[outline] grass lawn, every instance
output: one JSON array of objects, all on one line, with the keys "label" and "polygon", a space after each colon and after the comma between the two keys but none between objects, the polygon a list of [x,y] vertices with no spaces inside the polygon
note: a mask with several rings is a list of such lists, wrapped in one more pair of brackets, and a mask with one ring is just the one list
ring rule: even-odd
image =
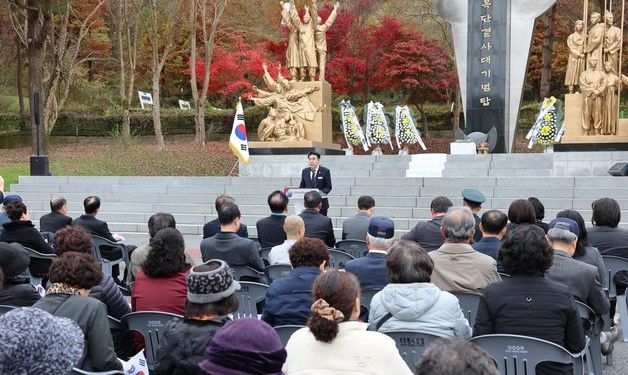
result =
[{"label": "grass lawn", "polygon": [[[116,143],[110,139],[97,139],[79,144],[51,146],[49,151],[50,171],[55,175],[112,176],[131,176],[135,175],[148,176],[194,176],[227,175],[236,161],[230,150],[226,141],[208,143],[204,146],[193,144],[188,140],[168,142],[165,152],[158,152],[151,140],[140,140],[127,147]],[[17,183],[18,176],[30,174],[29,159],[31,152],[30,147],[17,149],[0,149],[0,175],[5,179],[5,189],[9,190],[11,184]]]}]

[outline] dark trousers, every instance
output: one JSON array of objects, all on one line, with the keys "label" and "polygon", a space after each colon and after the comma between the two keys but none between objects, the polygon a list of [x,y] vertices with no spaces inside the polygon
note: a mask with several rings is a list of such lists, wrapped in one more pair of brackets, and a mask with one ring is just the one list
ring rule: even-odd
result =
[{"label": "dark trousers", "polygon": [[321,214],[325,216],[327,216],[327,212],[329,207],[329,203],[327,198],[323,198],[325,199],[322,199],[322,206],[319,212]]}]

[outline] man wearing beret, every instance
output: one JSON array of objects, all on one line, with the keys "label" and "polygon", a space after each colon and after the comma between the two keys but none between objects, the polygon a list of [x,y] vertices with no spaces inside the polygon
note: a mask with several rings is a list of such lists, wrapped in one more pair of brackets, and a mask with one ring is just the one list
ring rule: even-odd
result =
[{"label": "man wearing beret", "polygon": [[462,192],[463,202],[464,206],[469,208],[473,212],[473,216],[475,221],[475,234],[473,240],[475,242],[479,242],[482,238],[482,233],[480,229],[481,218],[478,214],[482,208],[482,203],[486,202],[486,197],[479,191],[475,189],[464,189]]}]

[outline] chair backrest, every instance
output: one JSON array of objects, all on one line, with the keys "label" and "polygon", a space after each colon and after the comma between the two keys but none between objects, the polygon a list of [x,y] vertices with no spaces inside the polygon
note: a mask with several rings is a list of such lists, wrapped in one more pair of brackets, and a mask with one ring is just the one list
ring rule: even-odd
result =
[{"label": "chair backrest", "polygon": [[249,316],[257,317],[258,312],[257,309],[257,304],[265,299],[266,294],[268,290],[268,285],[259,283],[242,281],[241,283],[240,281],[241,289],[235,293],[239,298],[239,308],[234,314],[235,319]]},{"label": "chair backrest", "polygon": [[431,343],[440,338],[439,336],[427,333],[415,331],[391,331],[384,333],[393,339],[401,356],[410,369],[414,369],[416,364],[420,359],[424,351]]},{"label": "chair backrest", "polygon": [[459,304],[461,309],[468,321],[470,327],[473,327],[475,322],[476,317],[479,303],[481,296],[477,294],[465,292],[450,292],[458,298]]},{"label": "chair backrest", "polygon": [[271,283],[274,281],[287,276],[291,273],[293,269],[291,265],[287,264],[276,264],[274,265],[270,265],[265,268],[265,273],[268,279],[269,283]]},{"label": "chair backrest", "polygon": [[305,327],[306,326],[296,325],[284,325],[282,326],[278,326],[274,327],[274,329],[278,335],[284,347],[285,347],[289,339],[293,333],[300,329]]},{"label": "chair backrest", "polygon": [[361,295],[360,297],[361,305],[363,305],[368,309],[370,309],[371,300],[375,294],[382,290],[381,288],[366,288],[361,290]]},{"label": "chair backrest", "polygon": [[248,280],[263,280],[264,274],[256,270],[249,266],[230,266],[232,270],[235,279],[239,281],[245,276]]},{"label": "chair backrest", "polygon": [[6,305],[0,305],[0,315],[2,315],[16,308],[17,307]]},{"label": "chair backrest", "polygon": [[126,325],[121,322],[121,320],[119,320],[109,315],[108,316],[108,321],[110,330],[121,330],[127,327],[126,326]]},{"label": "chair backrest", "polygon": [[[40,259],[53,260],[58,257],[54,254],[45,254],[38,252],[35,250],[27,247],[23,247],[27,254],[28,254],[30,259]],[[25,269],[25,274],[29,277],[31,285],[35,286],[42,285],[43,278],[41,277],[35,276],[31,274],[29,268]]]},{"label": "chair backrest", "polygon": [[561,346],[548,341],[532,337],[518,335],[498,334],[493,335],[485,335],[472,338],[470,341],[478,345],[488,352],[491,357],[495,360],[500,374],[508,375],[513,374],[534,374],[536,366],[541,362],[551,361],[566,364],[574,363],[574,370],[578,369],[583,370],[582,357],[585,351],[574,356]]},{"label": "chair backrest", "polygon": [[340,268],[344,267],[344,264],[349,261],[355,259],[354,257],[347,253],[346,252],[332,249],[330,251],[330,266],[334,268]]},{"label": "chair backrest", "polygon": [[[128,257],[127,259],[126,249],[124,245],[119,243],[110,241],[107,239],[96,235],[92,235],[93,247],[93,254],[98,262],[108,262],[114,264],[124,261],[128,263]],[[121,250],[121,254],[120,258],[116,259],[107,259],[102,256],[103,247],[107,249],[117,248]]]},{"label": "chair backrest", "polygon": [[122,371],[115,370],[102,372],[95,372],[85,371],[75,367],[73,367],[70,374],[75,374],[96,375],[116,375],[120,374],[123,375],[126,374]]},{"label": "chair backrest", "polygon": [[512,277],[508,274],[500,272],[498,272],[499,276],[503,279],[505,278],[509,278]]},{"label": "chair backrest", "polygon": [[608,255],[601,255],[606,268],[609,275],[609,298],[616,298],[617,294],[615,283],[613,282],[613,278],[615,274],[619,271],[624,270],[628,270],[628,259],[616,256]]},{"label": "chair backrest", "polygon": [[269,265],[269,254],[272,248],[273,247],[264,247],[259,250],[260,256],[266,265]]},{"label": "chair backrest", "polygon": [[124,315],[121,320],[121,324],[128,326],[129,329],[141,333],[144,338],[145,346],[145,354],[149,369],[153,369],[156,354],[160,341],[163,329],[170,320],[177,318],[183,318],[182,316],[175,314],[163,312],[147,311],[141,312],[134,312]]},{"label": "chair backrest", "polygon": [[361,240],[341,240],[336,243],[335,246],[336,249],[343,251],[351,255],[355,258],[359,258],[364,256],[368,251],[368,247],[366,242]]}]

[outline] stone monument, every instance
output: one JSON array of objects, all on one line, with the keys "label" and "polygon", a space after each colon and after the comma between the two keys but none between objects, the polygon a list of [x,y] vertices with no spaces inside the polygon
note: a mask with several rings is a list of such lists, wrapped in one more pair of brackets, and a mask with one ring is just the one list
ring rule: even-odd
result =
[{"label": "stone monument", "polygon": [[268,116],[260,123],[257,132],[259,141],[249,142],[250,154],[279,154],[302,153],[312,149],[324,154],[342,154],[339,144],[334,144],[332,139],[331,90],[330,84],[324,80],[325,74],[325,62],[327,50],[326,33],[335,20],[340,3],[335,4],[333,11],[325,22],[319,17],[316,0],[309,6],[305,6],[303,19],[300,18],[293,0],[288,3],[281,3],[282,22],[290,31],[286,56],[286,65],[291,75],[290,81],[282,75],[282,67],[279,63],[277,78],[273,78],[269,72],[267,65],[263,63],[265,90],[254,87],[255,97],[250,98],[255,104],[270,108]]},{"label": "stone monument", "polygon": [[[612,9],[605,10],[603,21],[599,12],[593,12],[589,15],[588,2],[584,1],[583,19],[590,20],[591,26],[588,30],[584,24],[582,39],[587,41],[584,46],[574,43],[571,35],[567,42],[571,53],[565,80],[565,84],[570,87],[569,93],[565,95],[565,133],[562,139],[561,148],[570,149],[575,149],[574,144],[589,145],[589,149],[614,149],[614,144],[628,143],[628,119],[620,119],[619,108],[622,87],[628,84],[628,78],[622,75],[621,61],[623,41],[624,16],[621,20],[621,28],[614,25]],[[581,48],[586,57],[586,68],[579,75],[577,93],[573,89],[573,79],[575,72],[568,68],[573,65],[571,61],[574,54],[573,46]],[[620,4],[616,3],[620,8],[623,16],[625,9],[625,0]],[[578,21],[576,21],[576,32],[578,32]],[[582,54],[577,57],[582,58]]]},{"label": "stone monument", "polygon": [[509,152],[513,149],[513,143],[534,26],[535,19],[546,11],[557,0],[439,0],[437,7],[440,15],[451,24],[453,33],[459,79],[465,114],[466,131],[488,133],[494,126],[497,130],[498,139],[494,153]]}]

